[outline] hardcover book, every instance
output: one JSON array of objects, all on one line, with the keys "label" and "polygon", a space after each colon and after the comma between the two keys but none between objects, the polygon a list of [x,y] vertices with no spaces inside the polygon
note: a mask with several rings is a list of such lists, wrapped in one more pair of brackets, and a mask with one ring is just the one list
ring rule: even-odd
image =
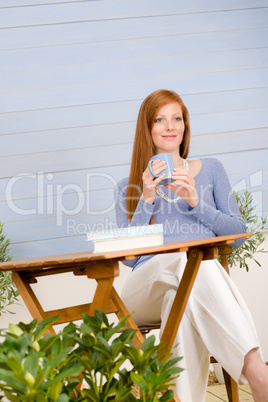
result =
[{"label": "hardcover book", "polygon": [[163,243],[163,224],[155,224],[153,225],[148,225],[113,229],[105,231],[100,231],[87,233],[87,240],[93,242],[94,248],[94,253],[98,253],[112,251],[132,249],[139,248],[162,245]]}]

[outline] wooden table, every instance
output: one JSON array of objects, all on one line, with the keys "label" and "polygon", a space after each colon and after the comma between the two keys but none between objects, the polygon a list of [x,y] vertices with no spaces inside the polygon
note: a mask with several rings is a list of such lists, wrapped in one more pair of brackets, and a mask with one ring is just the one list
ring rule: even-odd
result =
[{"label": "wooden table", "polygon": [[[107,314],[114,313],[120,318],[130,314],[113,286],[114,277],[119,276],[119,261],[130,260],[140,255],[181,252],[187,252],[187,263],[171,309],[170,314],[161,338],[167,349],[171,349],[198,271],[201,261],[205,260],[214,259],[221,255],[221,262],[227,269],[227,255],[231,253],[231,245],[235,239],[248,236],[251,234],[242,234],[170,243],[167,243],[161,246],[97,254],[90,252],[81,252],[69,254],[5,262],[0,264],[0,271],[11,271],[14,282],[32,317],[40,321],[48,317],[60,316],[58,324],[82,319],[82,312],[93,316],[96,309],[103,311]],[[90,279],[97,280],[97,286],[91,303],[48,311],[44,311],[30,284],[38,283],[36,278],[51,275],[61,274],[71,272],[75,275],[85,275]],[[130,317],[127,322],[127,327],[136,329],[137,332],[132,342],[139,348],[144,340],[133,319]],[[238,394],[237,387],[232,388],[231,382],[227,387],[230,400],[234,402],[238,401]],[[179,397],[175,395],[173,401],[180,402]],[[55,333],[54,329],[50,326],[50,332]]]},{"label": "wooden table", "polygon": [[[40,321],[48,317],[60,315],[59,324],[81,319],[83,312],[93,316],[95,309],[102,310],[107,314],[116,313],[119,318],[129,314],[121,299],[113,286],[114,277],[119,276],[119,261],[130,260],[140,255],[178,252],[186,251],[188,256],[186,267],[171,312],[161,339],[166,344],[167,348],[171,348],[199,268],[201,261],[216,258],[220,254],[226,255],[232,251],[230,246],[236,238],[249,236],[246,234],[242,234],[170,243],[159,246],[123,251],[109,252],[100,254],[89,252],[84,252],[5,262],[0,264],[0,271],[12,271],[13,280],[32,317]],[[31,285],[38,282],[36,278],[51,275],[61,274],[72,271],[74,275],[85,275],[89,278],[97,281],[97,287],[92,302],[85,304],[48,311],[44,311]],[[134,340],[138,348],[143,340],[142,334],[138,331]],[[134,321],[130,316],[126,326],[137,329]],[[54,333],[52,326],[49,330]]]}]

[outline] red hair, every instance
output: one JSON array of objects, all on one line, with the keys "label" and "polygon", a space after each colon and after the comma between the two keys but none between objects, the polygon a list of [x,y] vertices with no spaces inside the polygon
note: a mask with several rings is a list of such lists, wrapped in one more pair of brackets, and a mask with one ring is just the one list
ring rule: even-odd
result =
[{"label": "red hair", "polygon": [[131,220],[136,208],[142,192],[142,175],[146,168],[150,158],[156,154],[155,147],[152,140],[151,131],[158,109],[162,106],[172,102],[176,102],[181,106],[185,128],[184,135],[179,151],[182,158],[187,158],[189,152],[190,134],[189,114],[187,109],[179,95],[172,91],[166,90],[157,90],[149,95],[143,102],[140,108],[137,120],[135,137],[134,141],[130,174],[127,192],[126,195],[126,204],[129,221]]}]

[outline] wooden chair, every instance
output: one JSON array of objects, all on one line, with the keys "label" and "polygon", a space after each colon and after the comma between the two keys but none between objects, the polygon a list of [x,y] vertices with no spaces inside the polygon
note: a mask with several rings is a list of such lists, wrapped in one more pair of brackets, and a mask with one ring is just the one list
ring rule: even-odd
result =
[{"label": "wooden chair", "polygon": [[[238,387],[238,385],[232,377],[227,373],[223,367],[222,366],[222,370],[225,382],[226,390],[229,402],[239,402]],[[221,259],[221,263],[224,268],[229,275],[229,270],[227,258],[227,255],[231,253],[232,251],[230,246],[224,246],[220,248],[219,249],[219,254]],[[155,324],[157,325],[145,326],[138,326],[139,329],[145,338],[147,334],[153,330],[159,330],[161,324]],[[212,356],[210,358],[210,363],[218,363],[216,359]]]}]

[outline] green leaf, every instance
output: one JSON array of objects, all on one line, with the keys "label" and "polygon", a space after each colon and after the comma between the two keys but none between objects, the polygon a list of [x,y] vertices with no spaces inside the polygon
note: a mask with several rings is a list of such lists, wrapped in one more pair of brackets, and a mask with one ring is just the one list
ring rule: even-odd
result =
[{"label": "green leaf", "polygon": [[7,385],[15,390],[23,392],[27,391],[25,386],[24,383],[15,378],[12,372],[9,371],[4,369],[0,369],[0,385],[4,384]]},{"label": "green leaf", "polygon": [[68,356],[66,352],[64,352],[60,354],[55,356],[51,359],[46,362],[46,366],[50,367],[50,371],[66,361],[67,357]]},{"label": "green leaf", "polygon": [[38,355],[36,351],[32,350],[28,353],[30,354],[25,358],[24,365],[24,373],[29,372],[35,378],[36,378],[38,369]]},{"label": "green leaf", "polygon": [[133,329],[125,329],[121,334],[119,337],[120,342],[123,342],[124,344],[129,343],[129,342],[134,336],[137,331]]},{"label": "green leaf", "polygon": [[85,389],[81,391],[81,394],[84,399],[82,400],[96,402],[100,402],[100,400],[98,396],[99,395],[97,395],[91,390]]},{"label": "green leaf", "polygon": [[103,324],[107,327],[109,327],[109,324],[108,319],[104,312],[100,310],[95,310],[95,316],[99,321],[102,327],[102,323]]},{"label": "green leaf", "polygon": [[15,356],[10,353],[9,353],[6,361],[6,365],[12,370],[15,375],[19,375],[23,373],[23,371],[20,359],[18,354],[17,353],[18,357]]},{"label": "green leaf", "polygon": [[233,248],[232,253],[227,256],[229,268],[236,264],[240,266],[240,268],[245,268],[248,273],[249,270],[249,261],[252,260],[256,262],[260,267],[260,264],[254,259],[254,254],[258,252],[265,252],[259,248],[265,239],[263,232],[265,228],[265,219],[259,218],[258,214],[253,214],[256,206],[251,204],[253,199],[250,193],[246,190],[242,195],[235,192],[234,193],[240,211],[247,228],[247,231],[252,233],[251,237],[246,238],[243,244],[238,248]]},{"label": "green leaf", "polygon": [[8,401],[15,402],[21,402],[21,397],[17,396],[16,396],[12,394],[6,390],[4,390],[4,393],[8,400]]},{"label": "green leaf", "polygon": [[131,373],[131,378],[133,382],[134,383],[139,386],[139,387],[145,391],[148,391],[147,383],[143,377],[142,375],[132,372]]},{"label": "green leaf", "polygon": [[142,344],[141,349],[144,351],[150,347],[154,346],[155,341],[155,337],[156,336],[152,335],[148,337],[147,337]]},{"label": "green leaf", "polygon": [[61,394],[57,399],[56,401],[59,402],[69,402],[69,397],[65,394]]},{"label": "green leaf", "polygon": [[57,336],[55,341],[51,346],[51,352],[53,355],[57,355],[62,353],[63,346],[62,341],[59,337],[58,338]]},{"label": "green leaf", "polygon": [[40,347],[40,349],[43,353],[48,354],[53,345],[59,338],[59,336],[53,334],[49,334],[44,338],[40,339],[39,343]]},{"label": "green leaf", "polygon": [[37,324],[37,320],[36,319],[32,320],[29,324],[26,324],[22,322],[21,321],[18,325],[22,330],[22,331],[27,333],[30,334],[31,334],[34,329],[35,327],[36,329]]},{"label": "green leaf", "polygon": [[82,325],[81,323],[80,331],[81,329],[81,333],[85,335],[85,334],[89,335],[93,337],[95,337],[95,335],[91,327],[87,324],[83,323]]},{"label": "green leaf", "polygon": [[49,395],[50,395],[53,401],[59,400],[58,399],[61,393],[63,388],[63,385],[60,381],[56,382],[50,387],[48,391],[49,391]]},{"label": "green leaf", "polygon": [[173,399],[174,394],[173,390],[168,390],[166,393],[159,398],[159,401],[163,402],[167,402]]},{"label": "green leaf", "polygon": [[23,334],[23,332],[20,328],[20,327],[14,324],[9,324],[9,330],[10,334],[16,335],[18,337]]},{"label": "green leaf", "polygon": [[[119,321],[116,326],[114,326],[110,329],[108,330],[106,335],[106,339],[110,339],[111,336],[117,333],[122,330],[125,327],[126,323],[127,319],[128,321],[129,316],[123,316]],[[129,330],[132,331],[136,332],[135,330],[131,329]],[[123,331],[124,332],[127,330]]]},{"label": "green leaf", "polygon": [[37,389],[42,386],[43,381],[44,381],[49,371],[49,368],[46,368],[48,369],[43,372],[38,374],[35,381],[35,389]]},{"label": "green leaf", "polygon": [[52,317],[48,317],[43,320],[38,324],[36,329],[34,333],[34,338],[35,340],[39,341],[46,331],[51,324],[57,322],[60,316],[58,315],[59,316]]},{"label": "green leaf", "polygon": [[66,378],[79,376],[84,368],[80,365],[76,365],[69,368],[65,369],[64,369],[51,381],[49,382],[49,386],[53,385],[53,384],[59,380]]}]

